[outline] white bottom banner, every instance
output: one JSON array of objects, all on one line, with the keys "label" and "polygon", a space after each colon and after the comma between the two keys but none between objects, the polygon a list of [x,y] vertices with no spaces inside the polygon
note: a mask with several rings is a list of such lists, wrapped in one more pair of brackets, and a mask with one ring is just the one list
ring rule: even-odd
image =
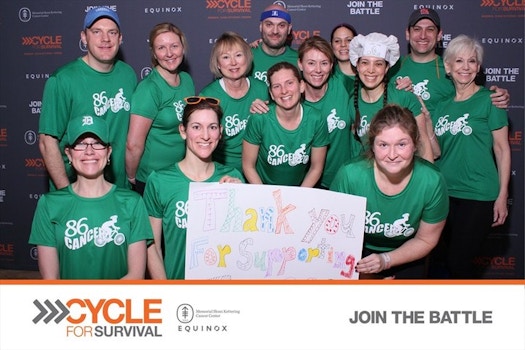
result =
[{"label": "white bottom banner", "polygon": [[0,349],[244,349],[324,349],[477,349],[525,349],[525,285],[521,284],[375,284],[268,284],[264,283],[224,284],[9,284],[0,284]]}]

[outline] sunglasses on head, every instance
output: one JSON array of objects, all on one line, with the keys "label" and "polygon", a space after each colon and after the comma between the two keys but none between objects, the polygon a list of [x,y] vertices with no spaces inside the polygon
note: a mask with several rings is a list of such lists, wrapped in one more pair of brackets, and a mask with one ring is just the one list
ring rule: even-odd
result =
[{"label": "sunglasses on head", "polygon": [[210,104],[213,105],[219,105],[220,101],[219,99],[211,97],[199,96],[190,96],[192,97],[187,97],[184,99],[186,103],[191,105],[200,103],[201,101],[205,101]]}]

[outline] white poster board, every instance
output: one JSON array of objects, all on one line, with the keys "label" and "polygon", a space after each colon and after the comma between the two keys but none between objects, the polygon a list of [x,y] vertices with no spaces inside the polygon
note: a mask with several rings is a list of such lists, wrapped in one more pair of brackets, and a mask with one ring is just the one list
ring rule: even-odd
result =
[{"label": "white poster board", "polygon": [[191,183],[189,189],[185,279],[357,279],[359,274],[355,272],[355,263],[360,260],[363,245],[366,198],[324,190],[299,187],[243,184]]}]

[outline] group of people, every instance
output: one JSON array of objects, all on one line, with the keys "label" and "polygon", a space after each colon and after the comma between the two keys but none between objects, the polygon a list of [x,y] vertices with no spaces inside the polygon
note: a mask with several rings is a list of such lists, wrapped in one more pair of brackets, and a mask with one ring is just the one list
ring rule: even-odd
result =
[{"label": "group of people", "polygon": [[[492,226],[501,225],[506,221],[510,158],[507,114],[509,95],[505,89],[479,86],[475,80],[482,64],[483,48],[472,38],[461,34],[450,42],[442,58],[435,51],[442,34],[439,16],[433,9],[416,9],[410,16],[406,32],[411,52],[401,58],[397,37],[380,33],[359,34],[349,23],[335,26],[328,41],[318,36],[306,39],[296,51],[286,44],[292,29],[291,15],[280,5],[272,4],[260,16],[261,39],[248,45],[238,33],[225,32],[217,39],[211,51],[209,69],[216,78],[197,95],[191,76],[181,68],[188,42],[183,32],[173,23],[160,23],[150,31],[149,41],[153,71],[138,84],[133,69],[116,57],[122,38],[118,13],[103,6],[87,12],[81,37],[88,54],[58,69],[46,82],[39,128],[41,152],[50,176],[51,190],[38,201],[29,242],[38,246],[39,268],[43,278],[110,279],[143,277],[184,279],[187,202],[189,182],[223,182],[313,187],[367,197],[364,252],[355,267],[361,278],[429,278],[428,260],[445,264],[447,278],[480,278],[471,260],[479,251]],[[79,87],[78,76],[89,82]]]}]

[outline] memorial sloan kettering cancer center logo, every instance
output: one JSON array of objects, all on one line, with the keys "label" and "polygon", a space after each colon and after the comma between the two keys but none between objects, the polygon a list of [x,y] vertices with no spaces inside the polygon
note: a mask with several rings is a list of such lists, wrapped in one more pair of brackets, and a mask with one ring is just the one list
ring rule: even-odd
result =
[{"label": "memorial sloan kettering cancer center logo", "polygon": [[163,337],[164,333],[190,334],[213,333],[227,333],[230,329],[228,322],[240,314],[240,310],[221,308],[197,308],[187,303],[180,304],[176,307],[164,305],[162,299],[131,299],[111,298],[105,299],[83,298],[72,298],[68,300],[55,299],[34,300],[35,311],[32,320],[35,327],[47,327],[56,329],[68,338],[136,338]]},{"label": "memorial sloan kettering cancer center logo", "polygon": [[179,305],[177,309],[177,319],[179,323],[176,328],[177,331],[183,333],[221,333],[228,332],[229,328],[226,322],[229,317],[240,315],[240,310],[214,308],[198,309],[189,304],[185,303]]}]

